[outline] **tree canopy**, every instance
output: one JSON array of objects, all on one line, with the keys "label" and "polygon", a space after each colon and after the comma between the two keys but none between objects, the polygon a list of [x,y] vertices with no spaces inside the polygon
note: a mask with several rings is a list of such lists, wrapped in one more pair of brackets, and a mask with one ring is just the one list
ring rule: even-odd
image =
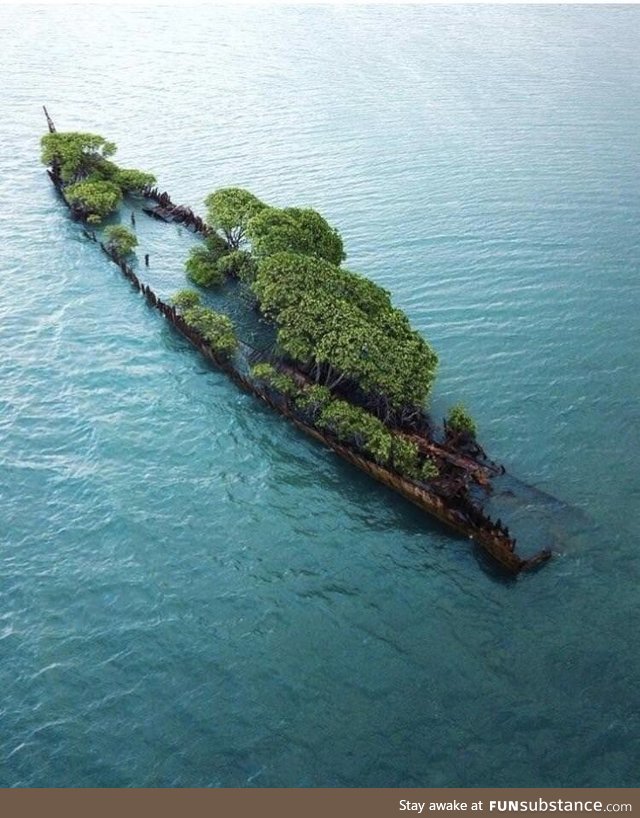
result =
[{"label": "tree canopy", "polygon": [[45,134],[41,140],[43,164],[51,165],[58,164],[63,182],[69,182],[85,177],[95,170],[100,161],[112,156],[116,151],[116,145],[95,134],[78,132],[57,132]]},{"label": "tree canopy", "polygon": [[255,278],[256,270],[256,265],[253,256],[248,252],[244,250],[236,250],[225,254],[217,260],[217,268],[222,275],[236,278],[245,283],[251,284]]},{"label": "tree canopy", "polygon": [[424,339],[412,329],[405,315],[391,305],[388,293],[362,277],[324,261],[290,253],[280,253],[260,261],[253,288],[264,314],[274,320],[278,329],[278,342],[285,353],[303,365],[312,368],[317,378],[333,389],[344,381],[353,382],[384,411],[419,407],[424,403],[435,376],[437,356]]},{"label": "tree canopy", "polygon": [[85,180],[71,185],[65,189],[65,195],[75,210],[80,211],[91,223],[98,223],[116,209],[122,200],[122,191],[114,182]]},{"label": "tree canopy", "polygon": [[123,169],[109,159],[116,151],[116,145],[95,134],[76,132],[58,132],[45,134],[41,140],[43,163],[56,167],[65,186],[65,194],[75,209],[91,222],[98,223],[117,208],[125,193],[140,192],[147,186],[155,182],[154,175],[134,169]]},{"label": "tree canopy", "polygon": [[201,305],[198,293],[187,290],[182,290],[172,296],[171,301],[178,310],[186,323],[202,335],[214,351],[224,357],[231,355],[237,347],[238,341],[232,321],[228,316]]},{"label": "tree canopy", "polygon": [[127,169],[117,168],[113,181],[119,186],[124,193],[141,192],[147,187],[153,185],[156,181],[156,177],[152,174],[135,169]]},{"label": "tree canopy", "polygon": [[126,226],[120,224],[118,225],[110,225],[105,229],[105,233],[107,240],[107,247],[113,251],[118,257],[122,258],[130,254],[138,244],[138,240],[135,234]]},{"label": "tree canopy", "polygon": [[291,375],[281,372],[270,363],[259,363],[252,367],[251,374],[256,380],[261,381],[273,389],[288,397],[292,397],[296,396],[300,393],[300,389]]},{"label": "tree canopy", "polygon": [[193,283],[203,287],[218,287],[223,283],[225,275],[218,267],[218,263],[212,256],[207,247],[203,246],[195,246],[191,248],[185,266],[188,277]]},{"label": "tree canopy", "polygon": [[459,403],[451,407],[447,419],[447,426],[457,432],[464,433],[474,438],[477,431],[476,423],[468,411],[463,404]]},{"label": "tree canopy", "polygon": [[181,312],[183,312],[201,303],[201,297],[196,291],[185,289],[183,289],[174,294],[169,301]]},{"label": "tree canopy", "polygon": [[266,205],[250,192],[240,188],[222,188],[209,195],[205,201],[207,208],[207,220],[210,226],[222,232],[231,249],[238,249],[245,237],[248,221],[266,206]]},{"label": "tree canopy", "polygon": [[343,400],[332,400],[321,412],[317,421],[318,426],[331,432],[340,440],[351,443],[381,464],[386,464],[390,459],[392,447],[392,434],[378,418],[361,408]]},{"label": "tree canopy", "polygon": [[296,306],[299,302],[301,291],[326,291],[341,299],[354,305],[369,317],[381,316],[393,309],[389,293],[365,277],[344,268],[340,268],[326,261],[292,253],[279,253],[259,261],[259,270],[254,289],[260,300],[265,313],[274,317],[280,311],[288,307]]},{"label": "tree canopy", "polygon": [[290,252],[322,259],[339,266],[345,256],[342,240],[338,232],[315,210],[308,208],[284,208],[264,207],[248,221],[246,232],[251,244],[253,253],[259,258],[283,252]]}]

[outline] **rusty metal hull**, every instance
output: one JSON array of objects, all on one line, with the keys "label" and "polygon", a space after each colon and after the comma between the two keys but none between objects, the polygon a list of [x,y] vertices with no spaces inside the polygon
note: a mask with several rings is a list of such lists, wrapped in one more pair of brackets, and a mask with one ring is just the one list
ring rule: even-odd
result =
[{"label": "rusty metal hull", "polygon": [[[213,363],[233,379],[239,386],[255,395],[288,419],[299,429],[333,451],[344,460],[396,492],[449,527],[478,543],[495,561],[512,574],[535,567],[550,558],[551,550],[544,549],[531,559],[525,559],[515,553],[514,541],[500,530],[491,527],[491,521],[482,527],[471,522],[459,510],[448,505],[446,499],[427,489],[424,484],[418,484],[372,461],[301,419],[286,400],[277,400],[269,392],[244,375],[229,361],[218,356],[202,337],[185,323],[173,307],[161,301],[152,290],[139,279],[131,268],[100,243],[101,248],[120,268],[136,289],[143,293],[149,304],[156,309],[194,346]],[[188,209],[174,205],[167,194],[153,189],[145,191],[148,196],[158,202],[157,213],[148,212],[167,221],[188,222],[192,229],[206,236],[212,231],[203,221]],[[62,181],[54,166],[48,173],[52,182],[69,208],[73,209],[64,194]],[[49,128],[52,132],[56,129],[45,110]],[[95,234],[85,229],[87,237],[97,242]]]}]

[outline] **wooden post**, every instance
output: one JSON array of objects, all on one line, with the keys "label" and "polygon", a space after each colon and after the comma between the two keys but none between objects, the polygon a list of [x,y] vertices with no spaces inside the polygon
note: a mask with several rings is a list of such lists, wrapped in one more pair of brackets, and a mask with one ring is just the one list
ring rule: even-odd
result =
[{"label": "wooden post", "polygon": [[51,133],[56,133],[56,130],[55,125],[48,112],[46,108],[43,104],[43,108],[47,122],[49,131]]}]

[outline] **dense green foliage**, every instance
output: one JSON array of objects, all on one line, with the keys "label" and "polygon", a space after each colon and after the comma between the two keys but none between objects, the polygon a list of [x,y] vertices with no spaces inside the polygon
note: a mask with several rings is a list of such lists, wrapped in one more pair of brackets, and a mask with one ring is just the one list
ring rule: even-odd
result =
[{"label": "dense green foliage", "polygon": [[396,471],[405,476],[414,479],[419,478],[420,474],[419,451],[417,444],[395,433],[392,442],[391,462]]},{"label": "dense green foliage", "polygon": [[76,132],[59,132],[45,134],[41,139],[42,155],[42,162],[47,165],[58,164],[62,180],[67,183],[83,178],[94,172],[100,161],[113,155],[116,151],[116,145],[95,134]]},{"label": "dense green foliage", "polygon": [[302,412],[319,428],[335,436],[341,443],[353,447],[382,465],[392,469],[405,478],[427,482],[438,476],[439,472],[435,463],[429,458],[422,458],[417,445],[400,433],[390,430],[382,421],[366,410],[346,401],[334,398],[328,388],[320,385],[300,386],[292,376],[282,372],[270,363],[258,363],[251,370],[252,376],[288,398],[292,398],[296,408]]},{"label": "dense green foliage", "polygon": [[95,181],[87,180],[73,184],[66,188],[65,195],[72,206],[86,214],[87,220],[92,223],[98,223],[115,210],[122,200],[122,193],[119,187],[111,181]]},{"label": "dense green foliage", "polygon": [[275,367],[268,363],[260,363],[251,368],[251,375],[257,380],[261,381],[273,389],[288,397],[293,397],[299,394],[300,388],[297,384],[294,378],[286,373],[281,372]]},{"label": "dense green foliage", "polygon": [[220,286],[223,282],[225,277],[223,272],[218,267],[219,262],[215,260],[206,246],[196,246],[191,248],[185,266],[188,278],[195,284],[204,287],[215,287]]},{"label": "dense green foliage", "polygon": [[300,410],[309,414],[314,418],[333,398],[330,389],[324,386],[314,384],[301,391],[296,399],[296,405]]},{"label": "dense green foliage", "polygon": [[419,474],[419,478],[423,481],[427,482],[438,477],[440,473],[437,464],[432,459],[427,457],[423,462]]},{"label": "dense green foliage", "polygon": [[265,206],[260,200],[248,191],[238,188],[224,188],[216,191],[208,196],[205,201],[207,208],[207,221],[209,225],[223,233],[227,242],[231,249],[238,249],[244,239],[248,222]]},{"label": "dense green foliage", "polygon": [[[225,261],[226,257],[235,254],[230,252],[228,243],[215,232],[205,238],[204,244],[191,248],[185,266],[188,278],[194,283],[203,287],[217,287],[221,285],[226,277],[234,274],[233,268],[234,264]],[[235,267],[239,268],[242,266],[241,261],[245,254],[241,251],[235,251],[240,254],[240,258],[235,259]]]},{"label": "dense green foliage", "polygon": [[[208,239],[204,245],[192,247],[189,253],[185,266],[188,278],[197,285],[208,288],[217,287],[224,283],[227,277],[236,278],[246,283],[252,283],[255,277],[256,267],[255,261],[249,252],[242,250],[228,251],[228,245],[217,235],[213,240]],[[215,240],[222,242],[222,248]]]},{"label": "dense green foliage", "polygon": [[201,305],[200,295],[194,291],[185,289],[177,292],[170,298],[171,302],[178,310],[187,324],[199,332],[215,351],[224,356],[228,356],[237,348],[238,342],[232,321],[229,317]]},{"label": "dense green foliage", "polygon": [[463,405],[459,403],[451,407],[447,420],[448,427],[457,432],[463,433],[475,437],[477,429],[475,422],[469,413]]},{"label": "dense green foliage", "polygon": [[209,195],[205,201],[207,208],[207,222],[216,230],[221,231],[230,249],[237,250],[246,239],[250,239],[253,256],[260,258],[282,252],[292,252],[324,259],[338,265],[345,258],[341,236],[317,211],[309,208],[277,208],[268,206],[247,190],[239,188],[222,188]]},{"label": "dense green foliage", "polygon": [[338,232],[328,224],[318,212],[312,209],[263,207],[248,223],[246,231],[251,243],[253,253],[260,258],[284,252],[289,252],[323,259],[338,266],[345,257],[342,240]]},{"label": "dense green foliage", "polygon": [[134,169],[125,169],[117,168],[113,180],[121,189],[124,193],[141,192],[146,187],[153,185],[156,181],[155,175]]},{"label": "dense green foliage", "polygon": [[295,307],[299,302],[302,294],[309,291],[315,296],[321,296],[326,292],[343,301],[348,302],[359,309],[368,317],[372,319],[393,310],[389,293],[365,277],[336,266],[326,261],[290,253],[281,253],[260,261],[258,268],[259,272],[254,289],[260,300],[265,314],[275,318],[279,312],[289,307]]},{"label": "dense green foliage", "polygon": [[221,257],[230,252],[230,248],[227,242],[221,236],[214,232],[209,235],[205,238],[204,243],[212,259],[218,261]]},{"label": "dense green foliage", "polygon": [[315,384],[301,387],[291,375],[280,371],[270,363],[258,363],[251,370],[252,376],[286,397],[293,399],[296,408],[308,415],[317,427],[335,436],[340,442],[354,447],[380,464],[391,468],[408,479],[430,481],[439,475],[437,465],[429,458],[422,459],[417,444],[402,435],[387,428],[382,421],[364,409],[346,401],[334,398],[328,387]]},{"label": "dense green foliage", "polygon": [[216,352],[224,356],[230,355],[236,348],[238,343],[232,321],[229,317],[213,310],[199,305],[195,305],[187,308],[181,308],[182,317],[188,325],[199,332],[212,348]]},{"label": "dense green foliage", "polygon": [[181,312],[187,310],[200,304],[201,300],[200,296],[196,291],[185,289],[183,289],[174,294],[169,301]]},{"label": "dense green foliage", "polygon": [[266,382],[270,382],[274,376],[278,371],[272,364],[264,362],[254,365],[251,369],[251,376],[257,380]]},{"label": "dense green foliage", "polygon": [[245,283],[251,284],[255,278],[256,272],[256,263],[252,256],[249,252],[242,250],[236,250],[227,253],[220,257],[217,263],[217,268],[222,276],[228,276],[236,278]]},{"label": "dense green foliage", "polygon": [[58,169],[65,187],[65,194],[72,205],[91,223],[98,223],[116,209],[125,193],[140,192],[145,187],[155,182],[155,176],[133,169],[123,169],[108,159],[116,152],[116,145],[97,135],[77,132],[45,134],[41,141],[43,162]]},{"label": "dense green foliage", "polygon": [[278,342],[285,353],[315,371],[316,377],[332,388],[346,380],[356,384],[382,412],[414,409],[423,404],[433,381],[437,364],[437,355],[423,338],[411,328],[405,314],[392,307],[388,293],[362,277],[324,261],[290,253],[281,253],[261,260],[253,288],[264,314],[273,319],[278,327]]},{"label": "dense green foliage", "polygon": [[380,420],[365,410],[346,401],[340,400],[333,400],[323,408],[316,423],[319,427],[331,432],[341,441],[355,445],[380,464],[386,464],[391,456],[392,440],[392,434]]},{"label": "dense green foliage", "polygon": [[127,227],[123,225],[112,225],[105,228],[105,233],[107,240],[107,247],[115,253],[118,257],[123,258],[131,253],[138,244],[138,240],[135,234]]}]

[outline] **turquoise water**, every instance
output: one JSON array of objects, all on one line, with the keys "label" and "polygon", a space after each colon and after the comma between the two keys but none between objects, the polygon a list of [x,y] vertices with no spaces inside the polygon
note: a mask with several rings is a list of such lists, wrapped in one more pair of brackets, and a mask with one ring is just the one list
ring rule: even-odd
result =
[{"label": "turquoise water", "polygon": [[[251,8],[247,9],[3,8],[0,59],[0,295],[0,784],[6,786],[635,786],[639,761],[638,548],[639,247],[640,10],[632,7],[466,7]],[[68,218],[37,161],[45,102],[60,128],[94,130],[117,141],[121,163],[153,170],[174,199],[202,210],[202,198],[215,187],[241,184],[273,204],[315,205],[343,232],[350,266],[383,283],[440,352],[441,369],[432,404],[437,417],[460,398],[473,410],[487,451],[522,479],[568,503],[554,508],[558,555],[546,568],[513,582],[496,575],[470,547],[300,434],[214,371],[154,313]],[[189,235],[139,218],[140,250],[152,254],[149,278],[161,295],[181,285],[180,259]]]}]

